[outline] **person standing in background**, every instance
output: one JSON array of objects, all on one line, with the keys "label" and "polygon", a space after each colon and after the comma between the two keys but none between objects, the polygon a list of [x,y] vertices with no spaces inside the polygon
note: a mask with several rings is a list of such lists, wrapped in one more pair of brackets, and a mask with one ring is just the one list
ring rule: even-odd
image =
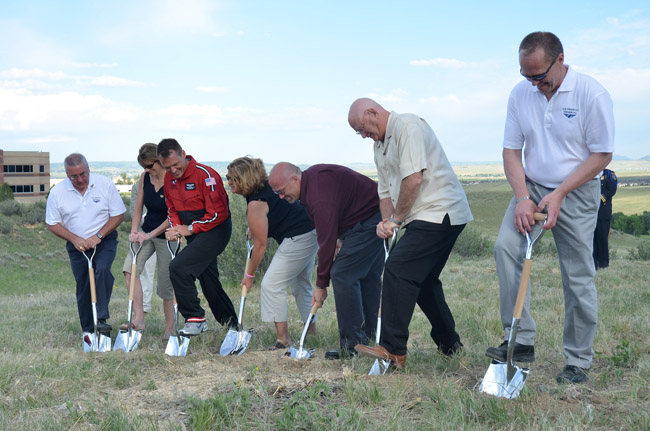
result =
[{"label": "person standing in background", "polygon": [[605,168],[600,178],[601,193],[600,198],[600,206],[598,212],[598,219],[594,233],[593,248],[593,256],[596,269],[605,268],[609,266],[609,248],[608,244],[612,214],[612,197],[616,194],[617,188],[617,178],[615,172]]}]

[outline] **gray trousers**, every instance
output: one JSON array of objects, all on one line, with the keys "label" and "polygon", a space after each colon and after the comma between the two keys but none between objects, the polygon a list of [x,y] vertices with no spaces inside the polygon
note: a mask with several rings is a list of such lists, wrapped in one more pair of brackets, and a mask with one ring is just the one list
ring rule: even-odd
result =
[{"label": "gray trousers", "polygon": [[[600,185],[598,179],[589,181],[566,196],[562,203],[556,226],[552,230],[561,270],[565,309],[563,347],[567,364],[589,369],[593,356],[593,343],[597,327],[598,314],[597,293],[594,281],[595,271],[592,258],[593,238],[599,204]],[[516,231],[514,224],[515,200],[513,197],[505,213],[495,246],[495,257],[500,289],[500,312],[506,340],[509,336],[514,306],[520,281],[527,241],[524,235]],[[530,298],[531,292],[530,281],[517,336],[516,342],[527,345],[533,345],[536,332],[536,325],[530,313]],[[532,200],[536,203],[553,190],[527,180],[527,186]]]},{"label": "gray trousers", "polygon": [[[306,322],[310,312],[312,297],[312,277],[318,245],[315,229],[304,234],[291,238],[284,238],[277,250],[267,270],[261,283],[261,316],[263,322],[288,322],[287,291],[288,286],[294,297],[303,322]],[[315,315],[313,322],[317,320]]]}]

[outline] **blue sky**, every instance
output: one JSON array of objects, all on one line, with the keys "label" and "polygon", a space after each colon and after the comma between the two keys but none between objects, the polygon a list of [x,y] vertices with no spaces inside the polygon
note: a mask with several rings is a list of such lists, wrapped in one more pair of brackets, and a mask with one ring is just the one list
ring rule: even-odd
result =
[{"label": "blue sky", "polygon": [[261,156],[267,164],[285,160],[303,164],[372,162],[372,143],[357,136],[347,123],[348,106],[358,97],[373,97],[389,110],[415,113],[426,119],[436,132],[451,161],[499,161],[508,93],[520,79],[517,46],[526,33],[539,30],[552,31],[564,42],[566,64],[595,77],[610,91],[616,109],[616,154],[637,158],[650,154],[650,4],[639,1],[546,1],[533,6],[530,2],[346,1],[215,1],[199,0],[87,1],[1,1],[0,10],[0,149],[50,151],[52,162],[60,162],[68,154],[79,150],[91,161],[135,160],[140,144],[174,136],[197,160],[226,161],[245,155]]}]

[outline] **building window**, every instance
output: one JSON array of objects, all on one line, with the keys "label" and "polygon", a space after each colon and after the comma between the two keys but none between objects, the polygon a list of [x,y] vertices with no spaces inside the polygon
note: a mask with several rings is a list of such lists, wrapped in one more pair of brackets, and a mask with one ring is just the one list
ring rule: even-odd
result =
[{"label": "building window", "polygon": [[44,165],[40,165],[39,167],[39,171],[40,173],[44,173],[45,172],[44,167]]},{"label": "building window", "polygon": [[30,173],[34,172],[33,167],[33,165],[4,165],[3,171],[6,173]]},{"label": "building window", "polygon": [[46,185],[42,184],[40,186],[40,192],[45,192],[45,186]]},{"label": "building window", "polygon": [[33,185],[9,185],[12,190],[14,194],[27,193],[33,193]]}]

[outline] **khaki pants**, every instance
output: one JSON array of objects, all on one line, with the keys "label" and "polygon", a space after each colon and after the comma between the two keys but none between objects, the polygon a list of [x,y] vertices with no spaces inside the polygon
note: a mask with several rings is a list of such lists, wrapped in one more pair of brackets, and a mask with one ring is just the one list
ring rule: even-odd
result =
[{"label": "khaki pants", "polygon": [[[595,271],[592,257],[593,233],[596,225],[599,202],[600,186],[598,179],[589,181],[566,196],[562,203],[556,226],[552,230],[561,269],[565,308],[565,314],[563,346],[567,364],[589,369],[593,356],[593,342],[597,328],[598,310],[596,287],[594,281]],[[500,312],[506,340],[509,336],[515,300],[517,295],[527,241],[523,235],[515,230],[514,223],[515,200],[513,197],[505,213],[495,246],[495,257],[500,287]],[[536,332],[536,325],[530,313],[530,300],[531,292],[530,283],[524,306],[516,341],[522,344],[533,345]],[[536,203],[553,190],[527,180],[527,186],[532,200]]]}]

